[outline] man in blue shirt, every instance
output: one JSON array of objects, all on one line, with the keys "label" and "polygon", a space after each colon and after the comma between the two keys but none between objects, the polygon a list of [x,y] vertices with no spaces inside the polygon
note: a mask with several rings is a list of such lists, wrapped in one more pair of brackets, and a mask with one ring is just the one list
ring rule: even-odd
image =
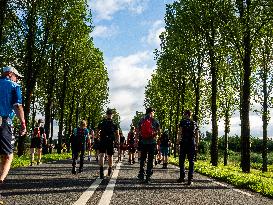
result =
[{"label": "man in blue shirt", "polygon": [[22,97],[21,88],[19,84],[17,84],[18,78],[22,77],[24,76],[20,75],[16,69],[10,66],[6,66],[8,67],[3,67],[2,71],[2,75],[0,79],[0,153],[1,157],[0,172],[0,183],[2,183],[6,177],[10,169],[11,164],[13,157],[13,150],[14,138],[12,134],[12,121],[15,114],[16,114],[20,121],[21,125],[20,135],[24,135],[26,132],[26,126],[24,117],[24,113],[22,103]]}]

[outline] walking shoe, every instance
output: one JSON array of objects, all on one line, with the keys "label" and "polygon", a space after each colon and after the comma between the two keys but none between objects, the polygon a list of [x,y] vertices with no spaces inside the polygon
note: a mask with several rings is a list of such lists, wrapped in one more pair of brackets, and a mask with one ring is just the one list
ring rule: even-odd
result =
[{"label": "walking shoe", "polygon": [[151,179],[150,176],[146,176],[145,182],[146,184],[150,184],[151,183]]},{"label": "walking shoe", "polygon": [[176,181],[179,183],[185,182],[185,179],[184,178],[180,178]]},{"label": "walking shoe", "polygon": [[83,172],[83,167],[80,167],[78,172],[81,173]]},{"label": "walking shoe", "polygon": [[143,181],[144,179],[144,174],[138,174],[138,176],[137,176],[139,180]]}]

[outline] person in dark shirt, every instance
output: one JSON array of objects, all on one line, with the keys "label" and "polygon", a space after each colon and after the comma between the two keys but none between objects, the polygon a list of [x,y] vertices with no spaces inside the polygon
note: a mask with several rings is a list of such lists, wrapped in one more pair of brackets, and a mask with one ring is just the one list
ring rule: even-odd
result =
[{"label": "person in dark shirt", "polygon": [[184,119],[181,120],[179,126],[179,130],[177,138],[177,145],[180,145],[179,163],[180,169],[180,177],[178,180],[179,183],[184,182],[185,174],[185,167],[184,165],[186,156],[186,154],[189,162],[188,181],[188,185],[192,184],[193,173],[194,169],[194,161],[195,151],[197,147],[199,142],[199,136],[197,123],[190,119],[191,115],[191,114],[190,110],[186,110],[184,113]]},{"label": "person in dark shirt", "polygon": [[87,128],[87,122],[84,120],[82,120],[79,127],[75,128],[70,140],[71,141],[72,157],[72,174],[76,174],[77,172],[76,167],[78,158],[80,152],[80,160],[79,173],[83,172],[84,156],[86,149],[86,145],[89,140],[89,131]]},{"label": "person in dark shirt", "polygon": [[34,161],[35,149],[37,149],[37,164],[38,166],[41,162],[42,151],[43,145],[47,143],[46,140],[46,136],[45,131],[43,125],[43,120],[41,119],[39,119],[35,127],[31,136],[31,144],[30,146],[31,158],[30,162],[31,161],[30,165],[33,166]]},{"label": "person in dark shirt", "polygon": [[105,154],[107,154],[108,158],[108,176],[110,176],[112,172],[113,158],[115,141],[117,141],[117,145],[119,146],[120,142],[119,130],[117,126],[113,121],[112,119],[113,115],[113,111],[109,108],[106,113],[107,117],[100,122],[97,129],[97,134],[100,140],[99,153],[100,151],[99,158],[100,174],[100,178],[103,179],[104,177],[104,164]]},{"label": "person in dark shirt", "polygon": [[168,159],[170,144],[169,134],[168,130],[164,130],[164,131],[159,140],[159,145],[161,154],[163,158],[163,167],[161,168],[166,169],[167,169]]}]

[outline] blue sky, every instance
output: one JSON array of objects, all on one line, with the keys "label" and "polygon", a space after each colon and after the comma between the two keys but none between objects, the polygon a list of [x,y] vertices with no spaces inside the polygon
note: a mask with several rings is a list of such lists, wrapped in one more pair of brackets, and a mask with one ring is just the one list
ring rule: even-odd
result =
[{"label": "blue sky", "polygon": [[[153,51],[160,46],[159,34],[164,30],[164,25],[165,5],[175,2],[172,0],[89,0],[89,4],[93,15],[93,24],[95,28],[91,34],[94,38],[95,46],[99,48],[104,54],[104,59],[110,79],[109,83],[110,93],[110,103],[109,107],[116,108],[120,114],[121,118],[121,128],[126,134],[133,117],[136,111],[144,111],[144,106],[143,108],[145,87],[153,71],[156,67]],[[255,136],[262,136],[262,123],[261,118],[254,113],[251,113],[250,121],[251,125],[251,133]],[[231,134],[240,134],[240,120],[237,113],[231,120]],[[222,135],[224,126],[220,120],[219,125],[219,134]],[[203,131],[207,130],[211,130],[211,125],[203,126]],[[269,123],[269,134],[273,133],[272,127]]]},{"label": "blue sky", "polygon": [[89,2],[93,16],[93,24],[95,28],[91,35],[94,39],[95,46],[99,48],[104,54],[104,58],[109,75],[110,101],[109,107],[116,108],[120,114],[121,118],[121,128],[126,133],[129,128],[131,121],[134,116],[136,111],[144,111],[143,102],[144,104],[144,95],[145,87],[156,65],[153,52],[160,45],[159,35],[164,29],[164,25],[165,5],[174,2],[173,0],[95,0]]}]

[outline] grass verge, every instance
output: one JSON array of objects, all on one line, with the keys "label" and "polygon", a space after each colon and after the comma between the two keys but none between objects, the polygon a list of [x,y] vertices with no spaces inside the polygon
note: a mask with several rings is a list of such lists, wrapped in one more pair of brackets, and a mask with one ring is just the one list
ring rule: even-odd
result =
[{"label": "grass verge", "polygon": [[[250,173],[243,173],[239,166],[231,165],[224,166],[220,164],[216,167],[211,165],[208,161],[198,160],[195,164],[195,171],[199,173],[228,183],[240,188],[243,188],[251,190],[255,192],[261,193],[263,195],[268,197],[273,198],[273,172],[268,172],[264,173],[261,171],[252,168]],[[169,162],[175,165],[179,165],[178,158],[170,157]],[[188,164],[186,163],[186,167],[188,168]]]},{"label": "grass verge", "polygon": [[[11,167],[14,168],[18,167],[22,167],[29,166],[30,164],[30,155],[24,155],[19,157],[16,155],[14,155],[14,159],[13,159]],[[54,161],[58,160],[67,159],[71,158],[71,153],[64,153],[60,154],[54,153],[52,154],[48,154],[42,155],[42,162],[45,163],[50,161]]]}]

